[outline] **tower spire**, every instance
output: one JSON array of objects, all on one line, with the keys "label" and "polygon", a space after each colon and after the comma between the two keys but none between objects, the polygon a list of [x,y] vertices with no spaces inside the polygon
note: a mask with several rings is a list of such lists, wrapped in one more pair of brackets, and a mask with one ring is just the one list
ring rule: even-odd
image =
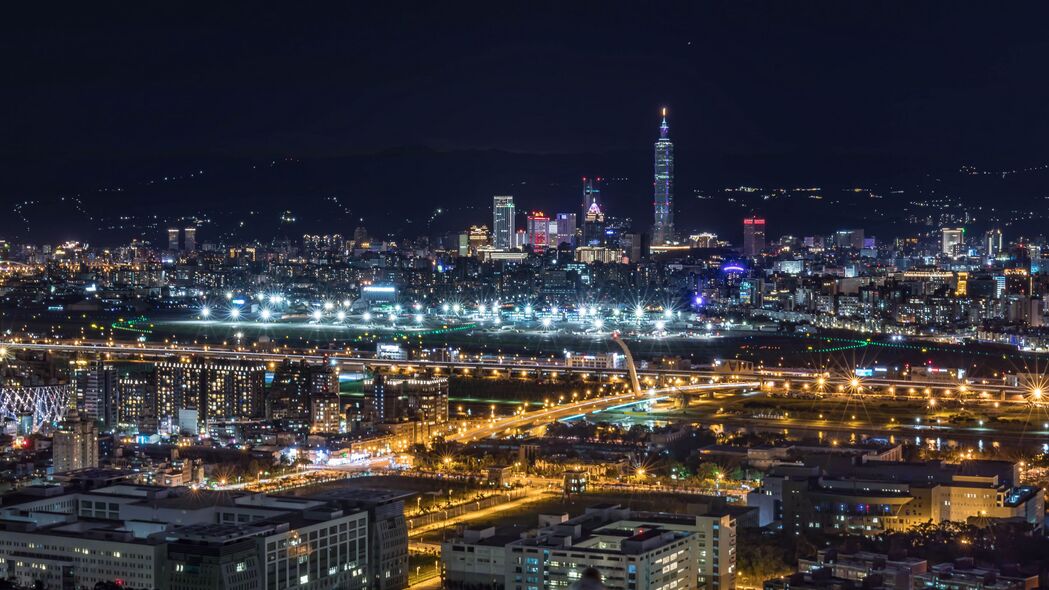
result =
[{"label": "tower spire", "polygon": [[673,180],[674,172],[673,144],[669,137],[669,127],[666,119],[667,109],[662,107],[662,122],[660,126],[660,136],[654,146],[654,222],[651,245],[664,245],[674,240]]}]

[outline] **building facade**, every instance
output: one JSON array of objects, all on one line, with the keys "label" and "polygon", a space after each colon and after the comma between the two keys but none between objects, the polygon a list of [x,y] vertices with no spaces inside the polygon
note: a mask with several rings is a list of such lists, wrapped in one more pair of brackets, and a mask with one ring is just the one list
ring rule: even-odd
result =
[{"label": "building facade", "polygon": [[515,220],[515,206],[513,196],[497,196],[493,196],[493,214],[492,237],[494,247],[498,250],[508,250],[514,248]]},{"label": "building facade", "polygon": [[735,521],[730,516],[713,514],[700,516],[637,512],[614,505],[598,505],[586,509],[584,514],[571,519],[564,515],[543,515],[535,535],[523,535],[508,531],[500,532],[492,528],[464,531],[460,537],[442,544],[442,562],[445,574],[445,587],[451,590],[471,588],[521,590],[556,589],[568,587],[580,578],[583,571],[592,567],[601,572],[604,586],[611,590],[678,590],[687,589],[732,590],[735,586]]},{"label": "building facade", "polygon": [[[406,586],[407,576],[391,576],[395,583],[371,584],[369,564],[369,508],[327,500],[193,491],[188,489],[120,484],[83,492],[66,492],[56,486],[28,488],[25,496],[33,496],[0,510],[0,572],[21,586],[55,590],[93,587],[99,583],[111,583],[131,589],[204,590],[296,590],[365,589],[397,590]],[[404,535],[397,550],[407,558],[407,534]],[[391,514],[403,509],[403,504],[384,504]]]},{"label": "building facade", "polygon": [[651,243],[655,246],[660,246],[674,240],[674,212],[673,208],[674,188],[674,147],[669,138],[669,129],[666,118],[666,108],[662,112],[663,117],[660,129],[660,137],[654,144],[654,222]]}]

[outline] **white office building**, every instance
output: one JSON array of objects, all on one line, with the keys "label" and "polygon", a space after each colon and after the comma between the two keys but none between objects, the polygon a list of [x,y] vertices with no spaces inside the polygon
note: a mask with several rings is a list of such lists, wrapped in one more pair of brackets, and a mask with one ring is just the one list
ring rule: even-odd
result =
[{"label": "white office building", "polygon": [[130,589],[305,590],[368,588],[368,511],[326,501],[245,493],[217,493],[186,489],[118,484],[83,492],[68,493],[59,486],[26,487],[15,502],[0,509],[0,575],[25,587],[41,586],[45,590],[93,587],[98,582],[111,582]]},{"label": "white office building", "polygon": [[709,514],[701,516],[631,511],[616,505],[599,505],[588,508],[583,515],[570,519],[565,515],[545,515],[540,517],[539,529],[534,531],[496,530],[492,528],[465,531],[461,537],[442,544],[442,560],[446,587],[450,590],[470,588],[505,588],[509,590],[552,590],[569,587],[588,568],[595,568],[601,573],[605,587],[611,590],[687,590],[691,589],[732,590],[735,586],[735,520],[727,514]]}]

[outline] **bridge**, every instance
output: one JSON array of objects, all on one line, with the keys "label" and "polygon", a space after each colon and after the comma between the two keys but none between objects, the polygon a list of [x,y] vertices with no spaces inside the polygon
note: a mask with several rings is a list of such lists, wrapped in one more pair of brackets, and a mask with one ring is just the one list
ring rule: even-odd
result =
[{"label": "bridge", "polygon": [[[237,361],[275,362],[290,361],[303,361],[316,364],[337,364],[345,370],[372,368],[403,370],[457,371],[463,374],[500,376],[556,376],[566,374],[604,376],[615,379],[629,379],[633,387],[640,387],[640,379],[656,379],[731,378],[726,372],[666,369],[654,367],[635,368],[632,357],[626,367],[587,367],[573,366],[561,360],[535,357],[524,358],[507,355],[463,355],[453,360],[413,359],[409,360],[381,358],[362,354],[349,349],[291,348],[282,346],[267,350],[257,346],[249,348],[229,346],[186,344],[157,344],[153,343],[85,340],[71,340],[20,341],[16,340],[0,341],[0,358],[8,351],[25,350],[102,355],[108,358],[122,358],[135,360],[158,359],[169,359],[173,357],[195,357]],[[621,339],[615,336],[617,344],[624,346]]]},{"label": "bridge", "polygon": [[546,424],[557,421],[582,417],[615,407],[678,395],[694,393],[706,393],[739,389],[753,389],[760,386],[760,381],[748,381],[690,385],[675,387],[652,388],[646,391],[630,391],[626,393],[574,402],[494,420],[469,430],[447,436],[446,440],[457,442],[468,442],[490,437],[506,431]]},{"label": "bridge", "polygon": [[[436,375],[457,373],[464,375],[502,377],[557,377],[563,373],[606,379],[610,381],[628,380],[635,394],[642,386],[679,385],[674,391],[686,395],[709,393],[719,387],[703,389],[681,389],[702,382],[719,383],[723,386],[745,381],[753,388],[755,380],[766,392],[802,388],[814,393],[844,393],[925,399],[939,392],[968,397],[1025,403],[1049,401],[1049,376],[1043,376],[1044,383],[1007,384],[1003,382],[979,383],[951,382],[929,379],[858,378],[850,374],[832,375],[815,369],[771,368],[732,371],[713,369],[670,369],[658,367],[635,367],[631,355],[626,367],[578,367],[558,359],[537,357],[525,358],[508,355],[465,355],[449,360],[414,359],[408,360],[378,358],[349,349],[293,348],[282,346],[273,348],[205,345],[177,343],[171,344],[90,340],[11,340],[0,342],[0,358],[15,350],[39,350],[140,360],[179,357],[194,357],[269,363],[292,361],[337,364],[345,371],[372,369],[413,372],[427,371]],[[626,347],[622,340],[612,335],[618,346]]]}]

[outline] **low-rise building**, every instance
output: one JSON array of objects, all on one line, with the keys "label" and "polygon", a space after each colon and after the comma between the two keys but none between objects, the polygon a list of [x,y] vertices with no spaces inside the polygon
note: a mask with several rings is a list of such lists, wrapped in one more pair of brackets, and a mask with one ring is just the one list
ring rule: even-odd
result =
[{"label": "low-rise building", "polygon": [[571,519],[564,515],[543,515],[537,531],[524,535],[492,528],[465,531],[461,536],[441,545],[446,588],[505,588],[510,590],[549,589],[567,587],[580,577],[584,570],[592,567],[601,572],[605,587],[616,590],[661,589],[686,589],[731,590],[735,584],[736,521],[726,514],[712,513],[701,516],[633,511],[614,505],[597,505],[587,509],[584,514]]},{"label": "low-rise building", "polygon": [[1034,487],[1013,486],[1012,466],[995,461],[969,461],[956,465],[935,462],[905,463],[881,462],[859,465],[840,465],[824,469],[817,466],[783,466],[775,468],[765,479],[762,487],[748,494],[748,503],[761,508],[763,524],[780,519],[786,532],[799,535],[805,530],[875,534],[887,530],[903,530],[928,522],[966,522],[977,519],[1020,520],[1037,531],[1043,527],[1042,516],[1045,505],[1044,491]]},{"label": "low-rise building", "polygon": [[832,548],[818,550],[816,559],[798,559],[798,572],[809,573],[826,568],[833,578],[861,582],[873,575],[877,575],[886,590],[911,590],[915,576],[928,570],[927,560],[905,556],[891,556],[865,551],[850,551]]},{"label": "low-rise building", "polygon": [[1026,575],[1007,576],[995,568],[975,566],[970,558],[962,558],[950,563],[942,563],[933,566],[923,573],[914,575],[913,590],[1032,590],[1039,587],[1039,579],[1037,575],[1024,576]]},{"label": "low-rise building", "polygon": [[[215,590],[369,588],[370,509],[366,506],[316,499],[269,496],[263,494],[206,492],[184,488],[117,484],[86,491],[68,491],[60,486],[26,488],[0,511],[0,567],[5,577],[24,587],[40,586],[45,590],[92,587],[99,583],[112,583],[130,588],[211,589]],[[388,589],[406,586],[406,575],[395,579],[404,584],[373,586]],[[398,541],[406,561],[407,535]]]}]

